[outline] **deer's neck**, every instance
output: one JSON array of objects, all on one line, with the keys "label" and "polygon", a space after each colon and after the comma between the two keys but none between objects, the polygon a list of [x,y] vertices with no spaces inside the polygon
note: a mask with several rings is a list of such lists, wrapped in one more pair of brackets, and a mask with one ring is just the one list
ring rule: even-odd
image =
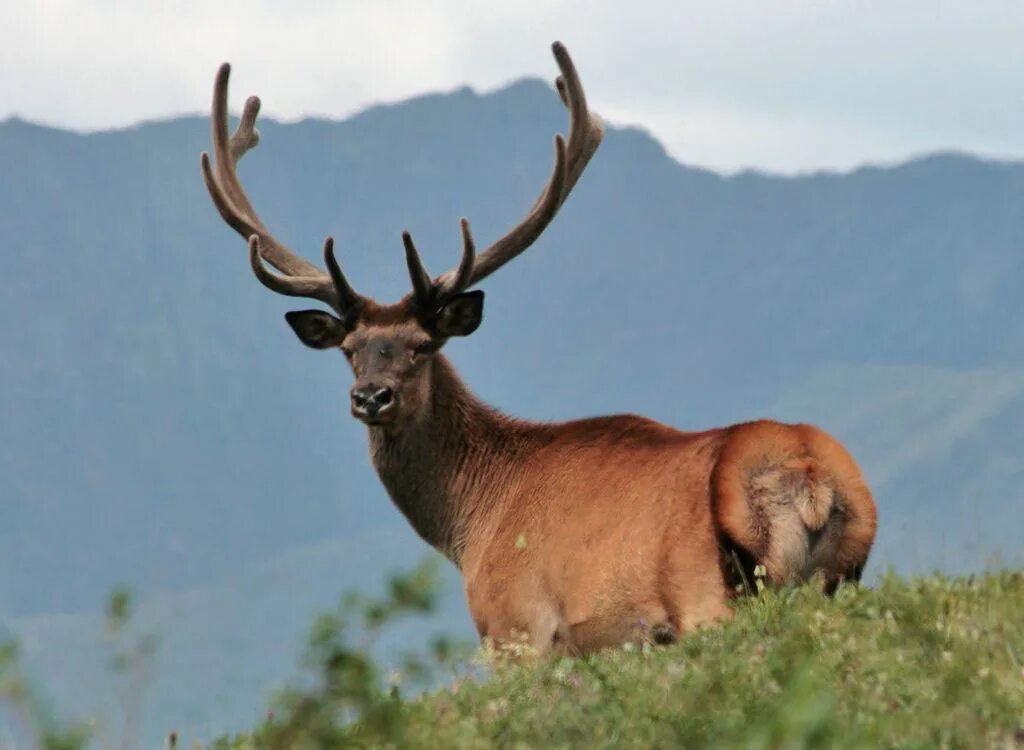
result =
[{"label": "deer's neck", "polygon": [[496,496],[498,487],[515,471],[528,442],[520,424],[500,414],[479,400],[465,385],[443,355],[436,355],[432,361],[430,400],[420,419],[396,432],[380,427],[370,427],[370,454],[376,469],[390,496],[420,536],[458,565],[468,529],[486,514],[490,499]]}]

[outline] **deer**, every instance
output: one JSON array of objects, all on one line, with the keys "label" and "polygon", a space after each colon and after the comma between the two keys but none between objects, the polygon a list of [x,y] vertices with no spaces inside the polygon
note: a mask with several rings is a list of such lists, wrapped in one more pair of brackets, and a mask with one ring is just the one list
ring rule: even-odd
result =
[{"label": "deer", "polygon": [[356,292],[340,269],[330,236],[323,245],[324,271],[277,241],[257,215],[237,175],[237,163],[260,139],[255,124],[261,100],[250,96],[230,137],[227,98],[230,64],[223,64],[216,75],[211,113],[213,155],[201,153],[201,172],[212,201],[224,221],[247,241],[250,266],[259,283],[281,295],[313,299],[329,308],[287,312],[285,319],[303,345],[342,353],[355,376],[349,395],[351,414],[366,426],[371,461],[390,499],[424,541],[442,553],[461,573],[468,610],[482,640],[496,645],[522,643],[534,653],[578,655],[631,642],[670,643],[700,627],[731,618],[733,600],[755,572],[776,586],[816,579],[828,594],[844,581],[858,582],[875,537],[877,513],[872,494],[854,459],[841,443],[815,426],[761,420],[689,433],[644,417],[626,414],[557,422],[533,422],[507,416],[477,398],[442,351],[449,338],[472,335],[482,322],[484,292],[475,287],[532,245],[559,212],[603,139],[603,122],[589,110],[580,77],[564,44],[551,47],[560,73],[554,84],[569,117],[568,137],[555,135],[552,173],[525,218],[483,251],[478,251],[467,218],[460,219],[462,245],[459,263],[438,277],[428,273],[408,230],[402,236],[412,291],[395,304],[383,304]]}]

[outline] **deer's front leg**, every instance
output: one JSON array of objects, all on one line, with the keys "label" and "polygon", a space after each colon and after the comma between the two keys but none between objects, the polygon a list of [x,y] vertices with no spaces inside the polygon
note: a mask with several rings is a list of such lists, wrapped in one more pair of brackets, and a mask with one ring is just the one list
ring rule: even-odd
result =
[{"label": "deer's front leg", "polygon": [[466,594],[470,612],[482,641],[488,643],[501,652],[513,656],[542,656],[551,653],[570,652],[569,631],[552,602],[540,592],[540,588],[519,579],[499,581],[478,579],[466,582]]}]

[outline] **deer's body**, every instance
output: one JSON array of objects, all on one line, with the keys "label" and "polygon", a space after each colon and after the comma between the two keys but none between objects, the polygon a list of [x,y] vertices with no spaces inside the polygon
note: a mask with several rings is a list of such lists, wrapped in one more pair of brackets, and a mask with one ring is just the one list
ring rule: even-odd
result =
[{"label": "deer's body", "polygon": [[[229,67],[222,66],[214,90],[213,127],[216,169],[203,153],[203,175],[214,203],[228,224],[249,240],[251,268],[262,283],[280,294],[314,298],[331,306],[338,316],[314,309],[285,315],[301,341],[314,348],[342,350],[357,377],[350,394],[353,415],[368,425],[372,462],[392,499],[422,538],[449,557],[463,573],[470,611],[482,637],[505,643],[521,639],[537,650],[579,653],[636,639],[666,642],[702,624],[729,616],[728,601],[740,581],[762,564],[770,581],[780,583],[818,577],[828,591],[843,579],[858,579],[875,536],[875,503],[852,459],[839,443],[815,427],[762,421],[688,434],[639,416],[619,415],[561,423],[533,423],[506,417],[485,405],[465,386],[440,350],[448,338],[475,332],[482,318],[483,292],[467,290],[530,246],[558,212],[602,139],[601,122],[587,110],[581,82],[563,46],[553,47],[562,74],[557,87],[571,115],[568,143],[557,135],[553,174],[526,219],[478,255],[466,220],[462,219],[463,253],[459,265],[441,277],[429,277],[407,232],[403,236],[413,293],[394,305],[382,305],[353,291],[334,258],[332,240],[325,242],[326,274],[279,243],[257,217],[234,171],[239,158],[259,141],[254,125],[260,101],[248,99],[238,130],[228,138],[226,97]],[[268,271],[264,259],[283,273]]]},{"label": "deer's body", "polygon": [[442,552],[462,571],[470,612],[481,636],[504,642],[521,638],[536,649],[580,653],[632,639],[657,638],[688,631],[700,623],[727,616],[735,579],[727,554],[735,546],[766,566],[768,580],[781,583],[819,576],[827,587],[858,576],[874,535],[875,510],[858,471],[842,446],[813,426],[758,422],[695,433],[681,432],[640,416],[619,415],[559,423],[533,423],[506,417],[480,402],[460,380],[449,362],[440,354],[431,362],[431,401],[417,422],[391,435],[385,427],[370,427],[370,450],[375,468],[392,499],[423,539]]}]

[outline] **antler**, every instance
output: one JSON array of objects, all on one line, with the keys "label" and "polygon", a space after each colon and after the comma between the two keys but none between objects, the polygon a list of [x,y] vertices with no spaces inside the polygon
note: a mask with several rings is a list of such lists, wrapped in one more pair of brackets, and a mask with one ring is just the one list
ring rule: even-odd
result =
[{"label": "antler", "polygon": [[[212,107],[212,136],[216,165],[213,170],[207,151],[201,153],[201,166],[205,184],[216,207],[225,221],[248,241],[252,268],[258,280],[273,291],[290,296],[314,298],[326,303],[344,316],[359,306],[364,299],[350,287],[333,255],[333,240],[329,237],[325,240],[324,255],[329,274],[324,272],[292,251],[273,237],[257,215],[242,186],[236,171],[237,163],[246,152],[258,144],[259,136],[255,123],[260,107],[260,98],[253,96],[246,101],[239,124],[233,135],[228,137],[227,91],[231,65],[225,63],[219,68],[215,82]],[[262,264],[264,259],[284,274],[274,274]]]},{"label": "antler", "polygon": [[476,256],[467,218],[460,221],[464,244],[463,254],[459,265],[428,283],[429,278],[408,232],[403,234],[417,308],[430,315],[451,296],[479,282],[531,246],[551,222],[567,198],[602,140],[603,128],[600,119],[589,111],[581,81],[567,50],[560,41],[551,46],[562,75],[556,79],[556,88],[570,115],[568,144],[560,134],[555,136],[555,159],[552,174],[530,211],[522,221],[480,254]]}]

